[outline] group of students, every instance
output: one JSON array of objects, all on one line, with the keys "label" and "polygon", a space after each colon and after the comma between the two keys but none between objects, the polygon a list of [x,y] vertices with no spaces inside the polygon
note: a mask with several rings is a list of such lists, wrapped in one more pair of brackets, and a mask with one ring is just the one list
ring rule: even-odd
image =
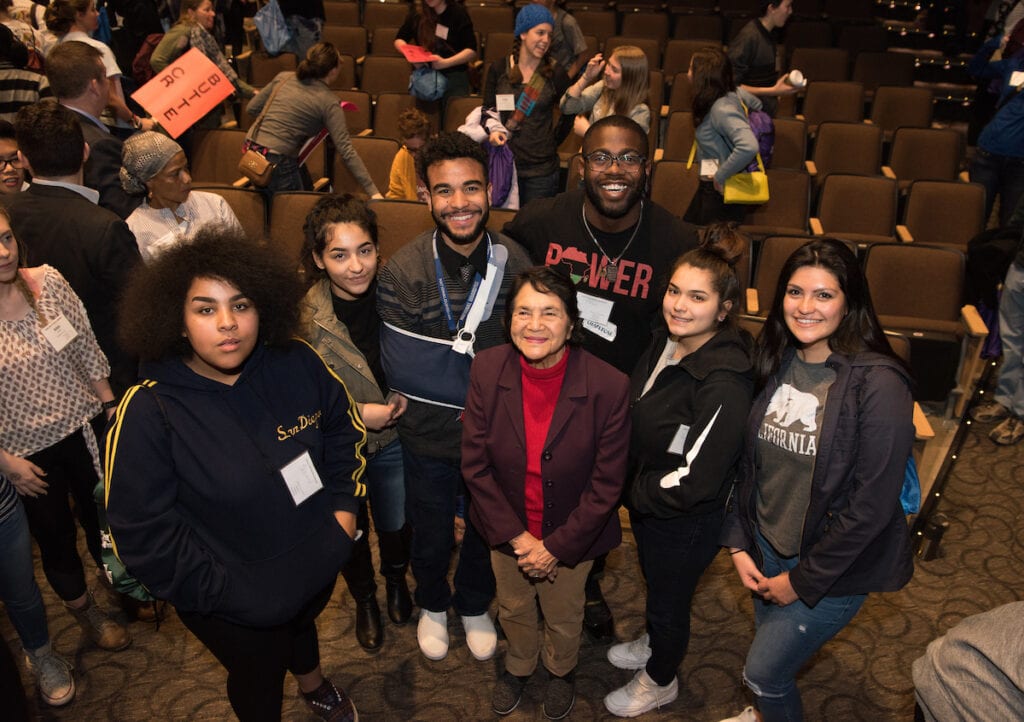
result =
[{"label": "group of students", "polygon": [[[127,568],[154,596],[171,601],[183,622],[228,670],[228,698],[241,720],[279,717],[285,672],[292,672],[311,709],[328,719],[355,719],[352,700],[321,673],[315,623],[342,571],[357,601],[376,605],[364,499],[368,494],[378,532],[391,621],[403,624],[413,614],[404,572],[413,558],[420,648],[432,660],[447,654],[446,607],[452,603],[463,616],[469,649],[479,660],[493,656],[497,642],[487,610],[494,591],[509,650],[492,698],[496,713],[512,711],[539,660],[548,671],[544,714],[556,720],[571,712],[589,563],[620,543],[617,504],[628,507],[647,588],[646,635],[609,648],[609,662],[637,673],[604,701],[610,712],[630,717],[669,703],[677,694],[676,672],[686,650],[693,589],[720,546],[726,546],[754,602],[757,633],[743,674],[764,720],[800,718],[796,673],[811,655],[854,616],[868,592],[899,589],[912,574],[909,537],[898,499],[913,434],[908,376],[881,334],[857,260],[843,244],[814,240],[790,257],[757,347],[733,324],[741,289],[734,270],[738,238],[731,228],[711,227],[702,243],[648,280],[664,290],[657,332],[623,328],[649,345],[630,378],[574,343],[593,334],[592,309],[578,305],[579,280],[531,263],[522,246],[487,228],[487,163],[484,148],[459,133],[429,140],[417,159],[438,229],[413,240],[389,261],[379,284],[375,218],[360,200],[326,196],[305,223],[307,287],[270,247],[255,246],[224,226],[207,226],[135,271],[120,307],[119,344],[141,360],[140,382],[116,402],[87,320],[55,268],[28,269],[11,232],[3,232],[1,332],[25,351],[4,359],[12,398],[32,399],[15,430],[5,423],[3,473],[31,501],[59,478],[49,438],[76,446],[77,473],[95,481],[92,420],[104,409],[113,416],[104,440],[104,503],[114,549]],[[610,115],[585,133],[587,202],[612,215],[620,194],[607,175],[637,170],[647,134],[630,119]],[[475,316],[467,344],[477,357],[441,374],[426,370],[424,357],[394,352],[394,332],[461,339]],[[464,479],[467,517],[454,598],[446,586],[454,497]],[[462,375],[464,400],[442,407],[412,393]],[[427,493],[438,463],[450,469],[452,505]],[[458,440],[455,461],[431,459],[430,433],[445,447]],[[629,196],[627,214],[640,207],[634,239],[644,220],[642,196]],[[599,286],[626,272],[607,260]],[[28,632],[21,638],[32,660],[40,648]],[[43,549],[44,570],[56,590],[50,554]],[[50,416],[35,413],[43,402],[59,407]],[[544,614],[543,633],[537,632],[536,597]]]}]

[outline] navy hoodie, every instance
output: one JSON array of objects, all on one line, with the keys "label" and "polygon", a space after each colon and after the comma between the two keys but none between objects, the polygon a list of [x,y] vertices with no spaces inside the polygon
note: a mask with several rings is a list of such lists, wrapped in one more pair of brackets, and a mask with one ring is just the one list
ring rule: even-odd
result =
[{"label": "navy hoodie", "polygon": [[[333,516],[336,510],[356,512],[365,488],[363,483],[365,428],[343,383],[307,344],[295,340],[282,348],[257,347],[234,385],[228,386],[196,374],[179,358],[142,365],[143,383],[130,389],[121,402],[106,438],[106,509],[115,551],[131,573],[157,597],[169,600],[178,609],[212,615],[243,625],[260,627],[286,623],[318,592],[331,583],[349,557],[352,542]],[[307,451],[324,487],[296,505],[280,469]]]}]

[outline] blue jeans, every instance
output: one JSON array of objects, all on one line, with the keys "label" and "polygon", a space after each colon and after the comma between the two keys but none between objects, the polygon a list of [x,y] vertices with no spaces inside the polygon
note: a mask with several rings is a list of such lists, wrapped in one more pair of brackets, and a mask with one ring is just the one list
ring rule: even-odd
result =
[{"label": "blue jeans", "polygon": [[518,176],[518,183],[520,208],[525,207],[528,202],[534,199],[554,197],[559,192],[559,172],[557,171],[552,174],[548,175],[526,177]]},{"label": "blue jeans", "polygon": [[268,184],[265,188],[261,189],[267,197],[268,202],[272,200],[273,194],[277,192],[312,190],[312,185],[307,168],[299,165],[297,157],[287,156],[273,152],[269,152],[266,157],[270,162],[276,164]]},{"label": "blue jeans", "polygon": [[49,640],[45,610],[39,589],[34,576],[31,542],[26,514],[19,499],[9,516],[0,523],[0,578],[0,597],[25,649],[35,650],[45,645]]},{"label": "blue jeans", "polygon": [[454,597],[447,579],[454,539],[455,498],[463,486],[459,460],[422,456],[403,447],[407,495],[406,514],[412,527],[411,566],[416,583],[415,602],[423,609],[435,612],[445,611],[451,605],[459,615],[475,616],[486,612],[495,593],[495,582],[488,548],[470,520],[469,509],[472,500],[466,495],[466,528],[454,577]]},{"label": "blue jeans", "polygon": [[636,540],[641,567],[647,586],[646,623],[652,655],[646,666],[647,674],[660,686],[668,685],[674,678],[687,650],[690,634],[690,612],[693,595],[700,578],[720,549],[719,537],[725,509],[718,509],[711,513],[698,516],[661,519],[630,514],[633,535]]},{"label": "blue jeans", "polygon": [[378,532],[399,531],[405,523],[405,481],[401,441],[395,440],[367,459],[365,476],[374,524]]},{"label": "blue jeans", "polygon": [[1024,417],[1024,364],[1022,364],[1022,354],[1024,342],[1024,269],[1015,263],[1011,264],[1005,279],[999,307],[999,326],[1002,345],[1002,363],[994,400],[1011,410],[1017,417]]},{"label": "blue jeans", "polygon": [[[853,619],[866,598],[866,594],[840,597],[825,597],[813,608],[798,600],[784,607],[754,599],[756,634],[747,656],[744,672],[744,681],[757,697],[757,707],[763,722],[800,722],[803,718],[802,703],[795,679],[804,663]],[[762,571],[766,577],[772,577],[796,567],[800,557],[781,558],[768,542],[758,533],[757,542],[764,559]]]},{"label": "blue jeans", "polygon": [[978,147],[969,171],[970,180],[985,186],[986,200],[985,219],[989,218],[997,195],[1000,199],[999,226],[1007,226],[1012,215],[1024,193],[1024,158],[1017,158],[993,154]]}]

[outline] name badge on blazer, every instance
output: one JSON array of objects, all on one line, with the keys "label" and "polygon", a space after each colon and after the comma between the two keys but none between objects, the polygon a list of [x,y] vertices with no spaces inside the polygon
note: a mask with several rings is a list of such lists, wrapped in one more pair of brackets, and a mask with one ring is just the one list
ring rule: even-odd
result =
[{"label": "name badge on blazer", "polygon": [[292,497],[296,507],[324,487],[308,451],[304,451],[303,453],[281,468],[280,472]]}]

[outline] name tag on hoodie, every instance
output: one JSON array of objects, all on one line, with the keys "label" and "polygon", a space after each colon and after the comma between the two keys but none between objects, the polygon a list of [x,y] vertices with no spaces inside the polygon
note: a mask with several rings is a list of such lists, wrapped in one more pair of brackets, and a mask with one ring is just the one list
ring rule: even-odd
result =
[{"label": "name tag on hoodie", "polygon": [[296,506],[300,504],[318,491],[323,488],[322,482],[307,450],[280,469],[281,473]]}]

